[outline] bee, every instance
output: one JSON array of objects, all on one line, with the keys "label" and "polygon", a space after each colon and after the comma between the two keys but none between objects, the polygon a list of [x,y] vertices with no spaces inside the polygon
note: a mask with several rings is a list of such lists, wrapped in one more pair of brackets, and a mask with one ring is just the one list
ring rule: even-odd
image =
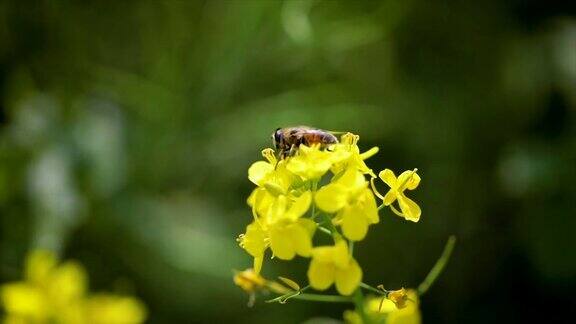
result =
[{"label": "bee", "polygon": [[272,134],[273,143],[279,154],[281,158],[293,155],[301,144],[309,146],[316,144],[320,144],[321,148],[326,148],[328,145],[338,143],[338,139],[330,132],[325,130],[304,126],[297,126],[293,127],[279,128]]}]

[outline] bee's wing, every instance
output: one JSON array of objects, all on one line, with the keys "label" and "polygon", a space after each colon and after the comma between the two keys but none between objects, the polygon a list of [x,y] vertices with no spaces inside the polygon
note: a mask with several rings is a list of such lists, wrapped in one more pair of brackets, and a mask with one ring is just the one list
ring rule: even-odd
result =
[{"label": "bee's wing", "polygon": [[328,130],[325,132],[331,133],[333,135],[340,135],[348,133],[347,131],[336,131]]}]

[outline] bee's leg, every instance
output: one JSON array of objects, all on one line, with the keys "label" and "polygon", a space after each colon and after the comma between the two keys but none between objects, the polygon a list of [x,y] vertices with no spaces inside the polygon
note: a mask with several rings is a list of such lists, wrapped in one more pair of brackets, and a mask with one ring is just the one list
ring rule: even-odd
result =
[{"label": "bee's leg", "polygon": [[290,149],[288,153],[289,156],[294,156],[296,152],[296,145],[294,144],[292,144]]}]

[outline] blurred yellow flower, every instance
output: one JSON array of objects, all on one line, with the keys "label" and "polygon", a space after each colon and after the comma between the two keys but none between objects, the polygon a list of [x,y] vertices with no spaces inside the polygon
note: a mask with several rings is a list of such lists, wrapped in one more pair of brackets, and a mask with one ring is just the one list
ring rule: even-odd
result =
[{"label": "blurred yellow flower", "polygon": [[406,307],[406,302],[408,299],[408,295],[406,289],[402,288],[394,291],[390,291],[387,296],[387,300],[388,299],[394,303],[399,309]]},{"label": "blurred yellow flower", "polygon": [[324,290],[330,287],[334,282],[338,292],[343,295],[349,295],[353,293],[360,284],[362,277],[362,270],[354,258],[349,255],[348,247],[342,239],[333,246],[326,246],[314,248],[312,252],[312,259],[307,273],[310,285],[315,289],[320,290]]},{"label": "blurred yellow flower", "polygon": [[[364,305],[364,312],[370,323],[403,324],[421,324],[421,316],[419,308],[419,303],[417,293],[413,290],[407,290],[405,299],[406,299],[405,307],[399,309],[397,306],[392,300],[388,299],[382,300],[382,297],[373,296],[366,298]],[[347,324],[368,324],[363,322],[357,311],[349,311],[344,312],[344,319]]]},{"label": "blurred yellow flower", "polygon": [[258,290],[264,288],[266,284],[266,280],[256,272],[252,269],[249,269],[236,273],[233,279],[235,284],[241,288],[245,291],[249,293],[253,293]]},{"label": "blurred yellow flower", "polygon": [[[145,320],[146,314],[145,307],[137,300],[133,298],[102,294],[96,298],[87,295],[87,277],[85,271],[81,265],[73,261],[68,261],[59,265],[57,260],[53,254],[47,251],[38,250],[31,253],[26,261],[24,281],[8,283],[0,286],[0,301],[6,313],[5,323],[63,323],[78,324],[89,323],[132,324],[141,323]],[[92,311],[95,305],[100,305],[97,312]]]},{"label": "blurred yellow flower", "polygon": [[132,324],[143,323],[146,318],[146,314],[142,304],[137,300],[131,297],[121,296],[106,294],[97,294],[88,298],[86,302],[86,313],[87,323],[92,324]]},{"label": "blurred yellow flower", "polygon": [[369,224],[374,224],[379,222],[378,210],[374,196],[372,192],[368,187],[368,183],[361,172],[354,168],[350,168],[339,178],[333,182],[319,189],[315,197],[316,205],[322,210],[328,213],[337,213],[335,219],[336,223],[340,224],[345,237],[351,240],[356,241],[364,239],[368,230]]},{"label": "blurred yellow flower", "polygon": [[421,180],[420,176],[416,173],[417,169],[410,171],[404,171],[397,179],[393,171],[386,169],[379,173],[379,178],[388,185],[390,189],[385,196],[383,196],[377,192],[375,188],[373,188],[376,195],[383,200],[383,204],[386,206],[390,206],[394,201],[398,201],[402,213],[398,212],[392,205],[392,210],[400,216],[406,219],[414,222],[418,222],[421,214],[421,208],[413,201],[404,195],[404,190],[413,190],[417,188]]}]

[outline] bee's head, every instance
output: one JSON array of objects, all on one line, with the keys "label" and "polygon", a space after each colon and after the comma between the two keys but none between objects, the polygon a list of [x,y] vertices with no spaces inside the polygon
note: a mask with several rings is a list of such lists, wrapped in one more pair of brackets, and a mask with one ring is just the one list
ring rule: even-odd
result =
[{"label": "bee's head", "polygon": [[283,135],[282,134],[281,128],[277,128],[271,137],[272,137],[273,144],[276,149],[279,149],[280,144],[282,140]]}]

